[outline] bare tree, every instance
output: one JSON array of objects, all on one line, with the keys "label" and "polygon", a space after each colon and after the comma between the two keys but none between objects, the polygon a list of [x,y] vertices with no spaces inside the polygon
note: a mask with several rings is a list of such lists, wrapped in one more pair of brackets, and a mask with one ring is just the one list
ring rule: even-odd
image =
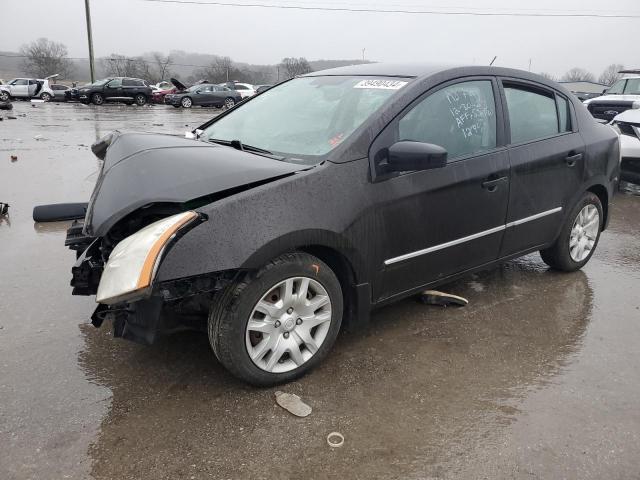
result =
[{"label": "bare tree", "polygon": [[102,59],[102,66],[107,75],[122,77],[133,77],[137,78],[148,79],[152,77],[149,66],[149,63],[140,57],[128,57],[117,54],[112,54],[110,57]]},{"label": "bare tree", "polygon": [[67,57],[67,49],[64,44],[52,41],[45,38],[40,38],[30,43],[23,45],[20,49],[20,54],[24,56],[23,67],[26,73],[40,78],[54,74],[58,74],[60,78],[68,78],[73,72],[73,65]]},{"label": "bare tree", "polygon": [[312,69],[308,61],[304,57],[296,58],[290,57],[292,58],[284,58],[279,66],[280,70],[286,78],[292,78],[296,76],[301,75],[312,72]]},{"label": "bare tree", "polygon": [[552,81],[558,81],[558,77],[552,74],[551,74],[544,72],[540,72],[539,75],[542,76],[542,77]]},{"label": "bare tree", "polygon": [[171,72],[169,71],[169,67],[172,62],[172,58],[170,54],[164,57],[159,53],[155,53],[153,54],[157,76],[155,74],[153,80],[158,82],[162,81],[171,76]]},{"label": "bare tree", "polygon": [[598,82],[604,85],[610,86],[623,76],[619,72],[624,69],[624,66],[620,64],[612,64],[607,67],[599,77]]},{"label": "bare tree", "polygon": [[584,81],[588,81],[592,82],[596,80],[593,74],[581,68],[575,67],[568,71],[562,78],[563,81],[571,82]]}]

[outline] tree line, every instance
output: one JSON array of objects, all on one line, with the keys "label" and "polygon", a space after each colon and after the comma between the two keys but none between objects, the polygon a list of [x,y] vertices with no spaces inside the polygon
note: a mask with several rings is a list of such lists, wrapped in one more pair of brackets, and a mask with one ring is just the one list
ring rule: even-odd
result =
[{"label": "tree line", "polygon": [[[290,57],[284,58],[279,64],[270,66],[252,66],[237,63],[227,56],[214,56],[214,60],[208,65],[197,67],[192,74],[181,80],[187,83],[193,83],[200,80],[206,80],[213,83],[221,83],[229,81],[236,81],[254,84],[266,84],[311,72],[313,68],[305,57],[298,58]],[[116,76],[142,78],[155,83],[177,76],[172,67],[178,63],[172,56],[155,52],[148,58],[137,56],[127,56],[115,53],[97,60],[98,73],[102,76]],[[55,73],[59,74],[59,79],[70,79],[78,75],[77,68],[68,57],[68,50],[64,44],[42,38],[20,47],[20,55],[24,57],[22,67],[25,73],[40,78]]]},{"label": "tree line", "polygon": [[552,80],[555,81],[576,82],[581,81],[596,82],[608,86],[610,86],[622,77],[621,70],[624,70],[624,65],[620,64],[611,64],[597,77],[591,72],[582,68],[576,67],[571,69],[563,75],[559,77],[543,72],[539,75]]}]

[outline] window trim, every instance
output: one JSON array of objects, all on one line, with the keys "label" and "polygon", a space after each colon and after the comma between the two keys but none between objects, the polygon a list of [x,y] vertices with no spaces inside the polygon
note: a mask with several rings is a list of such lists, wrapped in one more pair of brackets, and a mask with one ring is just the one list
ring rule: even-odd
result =
[{"label": "window trim", "polygon": [[499,85],[496,76],[488,75],[474,75],[476,76],[459,77],[442,82],[421,93],[407,104],[402,110],[389,121],[372,142],[369,148],[369,157],[371,181],[375,183],[400,176],[424,172],[422,170],[403,172],[382,172],[376,159],[377,153],[383,148],[389,148],[377,145],[383,141],[385,134],[423,100],[443,89],[457,84],[480,81],[487,81],[491,83],[493,96],[496,122],[496,146],[491,149],[460,156],[447,160],[447,166],[456,163],[496,153],[505,150],[507,146],[503,102]]},{"label": "window trim", "polygon": [[569,106],[571,115],[571,130],[557,133],[543,137],[523,141],[516,143],[511,143],[511,130],[510,119],[506,97],[505,88],[505,83],[509,85],[514,85],[516,88],[520,86],[525,90],[533,91],[537,90],[544,93],[553,98],[556,107],[557,125],[559,130],[559,121],[558,104],[556,96],[558,95],[566,99],[570,106],[572,103],[569,98],[552,88],[536,82],[512,77],[498,77],[498,81],[502,102],[504,123],[505,145],[511,148],[539,142],[566,135],[574,134],[578,131],[573,108]]}]

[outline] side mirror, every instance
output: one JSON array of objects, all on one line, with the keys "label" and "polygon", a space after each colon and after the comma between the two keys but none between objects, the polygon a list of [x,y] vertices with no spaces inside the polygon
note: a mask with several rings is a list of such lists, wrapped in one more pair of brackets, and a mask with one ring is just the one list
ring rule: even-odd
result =
[{"label": "side mirror", "polygon": [[399,141],[392,145],[388,150],[388,170],[396,172],[424,170],[445,167],[447,160],[447,151],[442,147],[437,145],[419,142],[409,141]]},{"label": "side mirror", "polygon": [[186,139],[192,139],[196,140],[200,138],[200,137],[203,132],[203,130],[199,129],[197,129],[192,132],[193,131],[186,131],[184,135]]},{"label": "side mirror", "polygon": [[609,89],[607,88],[606,88],[602,91],[602,95],[606,95]]}]

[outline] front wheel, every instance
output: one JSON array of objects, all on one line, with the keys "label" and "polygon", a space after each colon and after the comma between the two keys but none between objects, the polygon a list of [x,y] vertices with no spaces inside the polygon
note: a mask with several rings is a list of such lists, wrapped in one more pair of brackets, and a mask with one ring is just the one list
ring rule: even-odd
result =
[{"label": "front wheel", "polygon": [[293,380],[301,376],[318,364],[327,355],[335,341],[341,325],[343,310],[342,290],[336,275],[324,262],[306,253],[291,253],[276,258],[256,273],[218,293],[213,301],[208,322],[209,339],[215,354],[220,361],[232,374],[253,385],[269,386]]},{"label": "front wheel", "polygon": [[185,97],[181,99],[181,104],[183,108],[191,108],[193,104],[192,99],[189,97]]},{"label": "front wheel", "polygon": [[96,105],[102,105],[104,102],[104,97],[102,94],[98,93],[93,93],[95,94],[91,95],[91,102]]},{"label": "front wheel", "polygon": [[597,246],[604,221],[603,209],[599,197],[590,192],[586,192],[581,199],[574,207],[568,216],[557,240],[550,248],[539,251],[544,262],[551,267],[558,270],[570,272],[580,269],[589,261]]},{"label": "front wheel", "polygon": [[0,90],[0,101],[6,102],[6,101],[10,100],[10,93],[4,90]]},{"label": "front wheel", "polygon": [[235,101],[233,98],[229,97],[225,99],[224,103],[224,107],[227,109],[233,108],[235,105]]}]

